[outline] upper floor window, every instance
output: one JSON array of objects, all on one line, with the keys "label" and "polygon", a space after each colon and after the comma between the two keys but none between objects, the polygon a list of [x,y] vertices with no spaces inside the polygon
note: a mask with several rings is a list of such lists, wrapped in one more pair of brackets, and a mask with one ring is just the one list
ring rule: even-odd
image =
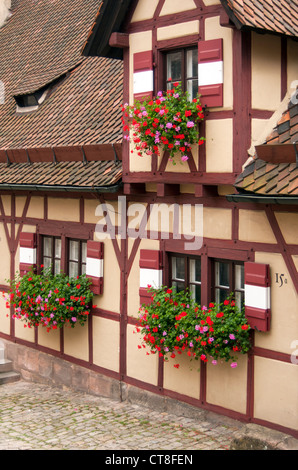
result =
[{"label": "upper floor window", "polygon": [[188,48],[167,52],[166,55],[166,89],[168,90],[172,88],[172,83],[177,82],[181,83],[182,90],[189,92],[189,99],[192,100],[198,93],[198,48]]}]

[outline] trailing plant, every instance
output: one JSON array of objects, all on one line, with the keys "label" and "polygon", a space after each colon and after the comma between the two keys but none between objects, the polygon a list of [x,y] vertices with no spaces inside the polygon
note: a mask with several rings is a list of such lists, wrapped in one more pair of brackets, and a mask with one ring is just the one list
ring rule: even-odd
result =
[{"label": "trailing plant", "polygon": [[[123,128],[125,133],[132,129],[132,138],[139,156],[156,154],[159,155],[161,151],[169,153],[171,161],[175,164],[174,156],[179,153],[182,161],[187,161],[193,144],[203,144],[205,138],[199,136],[198,124],[205,118],[198,94],[191,102],[187,92],[182,92],[180,83],[176,82],[171,89],[164,93],[160,91],[155,98],[143,101],[138,101],[132,106],[126,104],[122,107],[123,115]],[[125,138],[129,141],[129,135],[125,134]]]},{"label": "trailing plant", "polygon": [[26,274],[22,278],[18,273],[15,278],[9,281],[10,288],[6,305],[7,309],[13,307],[13,312],[12,316],[25,322],[25,327],[30,327],[44,326],[48,330],[61,328],[68,324],[72,328],[77,324],[84,325],[90,312],[93,295],[90,289],[90,281],[84,274],[75,278],[70,277],[63,273],[53,275],[49,269],[42,269],[41,274],[37,274],[32,271]]},{"label": "trailing plant", "polygon": [[[232,297],[219,304],[211,303],[207,307],[196,304],[192,298],[189,291],[176,292],[175,288],[163,287],[156,289],[150,287],[147,291],[151,293],[151,304],[142,306],[136,331],[142,335],[142,343],[138,348],[149,347],[151,353],[157,353],[166,361],[170,357],[176,360],[183,351],[191,358],[205,362],[210,361],[215,364],[220,360],[231,362],[231,367],[237,367],[236,359],[238,354],[245,354],[251,349],[250,336],[250,328],[245,317],[243,310],[238,309]],[[174,366],[178,368],[180,363],[176,362]]]}]

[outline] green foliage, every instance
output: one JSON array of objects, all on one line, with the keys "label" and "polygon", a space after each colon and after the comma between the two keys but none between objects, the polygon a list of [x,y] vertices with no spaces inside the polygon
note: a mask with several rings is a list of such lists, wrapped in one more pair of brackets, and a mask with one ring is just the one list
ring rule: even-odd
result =
[{"label": "green foliage", "polygon": [[[251,349],[250,336],[250,329],[243,311],[238,309],[232,297],[220,304],[210,303],[208,307],[197,305],[193,300],[189,291],[176,292],[174,288],[162,287],[158,289],[148,288],[151,295],[151,304],[142,306],[140,313],[140,320],[136,330],[142,334],[143,346],[149,346],[152,353],[158,353],[166,360],[170,357],[175,358],[184,351],[193,359],[199,359],[205,362],[209,360],[215,364],[218,360],[235,361],[238,353],[245,354]],[[232,361],[231,366],[236,367],[237,363]],[[174,365],[179,368],[179,363]]]},{"label": "green foliage", "polygon": [[84,325],[90,312],[91,305],[93,294],[90,289],[90,280],[84,275],[72,278],[62,273],[53,275],[49,270],[42,270],[41,274],[30,272],[21,277],[18,275],[13,279],[9,281],[10,285],[9,298],[6,304],[7,308],[13,307],[14,312],[13,317],[22,320],[28,328],[39,326],[45,326],[47,330],[61,328],[66,324],[73,328],[77,323]]},{"label": "green foliage", "polygon": [[174,83],[173,88],[165,93],[159,92],[155,99],[140,102],[136,102],[133,106],[124,105],[122,109],[124,114],[123,121],[125,131],[133,130],[133,140],[136,149],[139,156],[156,154],[158,155],[160,150],[169,152],[171,161],[175,164],[174,158],[177,153],[180,154],[182,162],[188,160],[191,149],[191,145],[196,144],[201,145],[205,139],[199,135],[198,123],[204,119],[203,109],[200,102],[199,95],[190,102],[187,93],[183,93],[179,83]]}]

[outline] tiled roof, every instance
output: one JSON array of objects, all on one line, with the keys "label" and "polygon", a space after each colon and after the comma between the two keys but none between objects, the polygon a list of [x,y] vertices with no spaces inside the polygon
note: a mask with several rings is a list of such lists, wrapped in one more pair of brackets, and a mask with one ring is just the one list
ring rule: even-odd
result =
[{"label": "tiled roof", "polygon": [[[121,61],[95,57],[82,57],[82,50],[101,4],[101,0],[12,0],[12,15],[0,30],[0,77],[5,87],[5,103],[0,105],[0,153],[29,149],[73,148],[82,146],[99,145],[103,146],[121,143],[122,139],[121,110],[123,87],[123,65]],[[0,162],[0,184],[2,188],[9,183],[31,185],[36,184],[68,186],[91,187],[101,185],[112,185],[119,181],[122,165],[113,161],[89,161],[87,165],[74,161],[54,164],[46,161],[38,163],[24,164],[21,159],[7,167],[2,155]],[[15,96],[32,94],[45,86],[49,86],[46,98],[35,111],[22,113],[17,112]],[[92,160],[100,160],[97,153]],[[70,160],[76,160],[69,152]]]},{"label": "tiled roof", "polygon": [[[240,174],[235,183],[237,190],[241,192],[244,191],[261,195],[274,196],[298,196],[298,168],[296,165],[295,158],[288,158],[289,153],[295,156],[294,143],[297,142],[297,152],[298,150],[298,104],[294,104],[290,101],[288,107],[269,136],[264,143],[265,146],[269,145],[272,151],[278,150],[274,153],[280,154],[280,158],[270,161],[267,157],[265,161],[258,157],[257,152],[251,161],[245,166],[244,171]],[[283,154],[288,157],[283,162]]]},{"label": "tiled roof", "polygon": [[298,5],[297,0],[221,0],[232,21],[240,28],[245,27],[270,31],[291,36],[298,36]]},{"label": "tiled roof", "polygon": [[45,162],[25,163],[13,163],[9,165],[5,163],[0,163],[0,189],[4,187],[7,189],[11,187],[12,189],[19,186],[23,188],[34,186],[40,187],[41,186],[51,189],[59,188],[70,189],[76,188],[85,189],[95,189],[101,187],[108,187],[117,185],[121,180],[122,170],[121,163],[113,161],[91,161],[86,163],[75,161],[65,161],[56,163]]},{"label": "tiled roof", "polygon": [[[72,0],[70,5],[69,0],[36,0],[32,2],[25,0],[15,0],[11,17],[4,27],[0,28],[0,76],[5,86],[5,103],[0,105],[0,121],[1,125],[0,148],[24,148],[66,145],[79,145],[95,143],[112,143],[121,141],[122,62],[101,58],[82,58],[81,50],[92,25],[100,4],[99,0]],[[25,114],[16,114],[16,104],[13,95],[35,91],[59,77],[63,78],[51,91],[37,111]]]}]

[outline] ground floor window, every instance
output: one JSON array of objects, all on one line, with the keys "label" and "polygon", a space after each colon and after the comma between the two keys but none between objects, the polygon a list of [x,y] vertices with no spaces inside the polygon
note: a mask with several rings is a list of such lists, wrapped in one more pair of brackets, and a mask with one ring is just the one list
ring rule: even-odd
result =
[{"label": "ground floor window", "polygon": [[221,303],[233,293],[238,307],[241,308],[244,302],[244,262],[220,259],[209,259],[210,273],[204,272],[200,256],[192,256],[172,254],[169,257],[169,284],[174,287],[179,291],[189,289],[197,303],[201,304],[202,294],[202,288],[207,287],[206,291],[210,292],[210,301],[213,300],[217,303]]},{"label": "ground floor window", "polygon": [[[53,236],[42,236],[42,263],[46,269],[50,268],[53,274],[57,274],[61,272],[62,266],[66,266],[66,271],[69,276],[74,277],[86,273],[86,264],[87,244],[87,240],[80,240],[65,238],[63,240],[59,237]],[[62,253],[64,253],[65,260],[61,257],[63,257]],[[62,250],[63,243],[65,245]]]},{"label": "ground floor window", "polygon": [[201,261],[200,257],[176,256],[171,256],[171,285],[176,287],[177,291],[185,290],[187,288],[189,289],[193,296],[196,302],[201,303]]}]

